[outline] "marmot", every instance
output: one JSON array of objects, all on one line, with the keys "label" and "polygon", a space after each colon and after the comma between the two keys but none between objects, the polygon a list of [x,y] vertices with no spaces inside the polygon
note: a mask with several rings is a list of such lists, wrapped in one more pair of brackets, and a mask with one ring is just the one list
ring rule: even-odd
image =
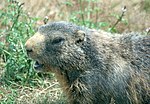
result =
[{"label": "marmot", "polygon": [[69,103],[74,104],[111,104],[109,103],[118,104],[150,104],[150,36],[146,35],[140,35],[139,33],[117,34],[113,34],[105,32],[101,30],[96,30],[83,27],[71,23],[60,21],[62,22],[52,22],[45,25],[39,27],[38,32],[29,39],[27,41],[25,45],[28,54],[32,59],[36,61],[34,66],[36,70],[47,72],[54,72],[66,95],[68,97]]}]

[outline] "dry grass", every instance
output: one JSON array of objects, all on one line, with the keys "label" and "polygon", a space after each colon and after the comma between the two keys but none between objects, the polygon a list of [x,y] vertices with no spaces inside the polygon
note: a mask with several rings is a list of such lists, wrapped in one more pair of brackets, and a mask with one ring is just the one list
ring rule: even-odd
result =
[{"label": "dry grass", "polygon": [[55,104],[59,103],[63,103],[64,99],[63,100],[62,92],[57,81],[55,80],[51,80],[53,81],[46,81],[45,84],[50,86],[45,87],[41,88],[43,87],[36,88],[24,87],[23,88],[19,90],[19,95],[17,99],[16,100],[17,104],[46,104],[55,103]]},{"label": "dry grass", "polygon": [[32,87],[22,86],[15,83],[14,82],[11,86],[7,87],[4,85],[0,86],[0,101],[4,102],[0,104],[2,104],[6,101],[7,103],[18,104],[65,104],[66,101],[64,95],[62,94],[62,90],[60,88],[59,84],[56,79],[52,79],[54,80],[44,80],[43,85],[43,86]]},{"label": "dry grass", "polygon": [[[121,9],[124,5],[125,6],[127,7],[127,11],[125,17],[123,17],[127,20],[128,24],[129,25],[122,24],[124,23],[119,23],[117,26],[117,30],[118,28],[119,32],[136,31],[142,31],[149,27],[150,27],[150,11],[148,7],[150,7],[150,1],[148,0],[134,0],[130,1],[124,0],[108,0],[110,1],[104,0],[95,0],[95,2],[88,2],[84,1],[82,4],[82,9],[89,8],[90,5],[92,8],[96,7],[100,9],[101,10],[97,13],[98,17],[98,19],[95,15],[95,14],[89,16],[85,16],[85,18],[89,18],[90,19],[94,22],[107,22],[112,24],[113,25],[116,21],[117,20],[115,16],[112,15],[116,14],[114,15],[120,15],[121,13]],[[79,6],[79,0],[69,0],[70,1],[72,6],[67,5],[65,2],[67,2],[68,0],[61,0],[62,1],[56,0],[29,0],[23,1],[25,0],[18,0],[21,2],[25,2],[25,9],[30,12],[31,15],[43,18],[46,16],[48,16],[50,21],[58,21],[62,20],[69,21],[69,17],[70,15],[73,11],[77,11],[80,9]]]}]

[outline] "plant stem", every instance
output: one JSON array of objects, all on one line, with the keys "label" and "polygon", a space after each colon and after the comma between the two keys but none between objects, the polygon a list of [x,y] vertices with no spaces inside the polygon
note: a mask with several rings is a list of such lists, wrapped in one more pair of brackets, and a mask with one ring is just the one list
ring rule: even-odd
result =
[{"label": "plant stem", "polygon": [[82,0],[79,0],[80,8],[82,21],[84,26],[85,26],[84,13],[83,15],[82,4]]},{"label": "plant stem", "polygon": [[122,13],[116,22],[112,27],[111,30],[113,30],[116,26],[122,19],[126,11],[126,6],[124,6],[122,10]]}]

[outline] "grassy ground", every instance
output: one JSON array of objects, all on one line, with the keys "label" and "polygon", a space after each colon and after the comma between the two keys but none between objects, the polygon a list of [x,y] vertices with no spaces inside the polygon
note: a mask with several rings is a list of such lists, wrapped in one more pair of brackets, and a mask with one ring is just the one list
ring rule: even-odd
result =
[{"label": "grassy ground", "polygon": [[[130,1],[124,0],[60,0],[33,0],[29,0],[23,1],[25,0],[18,0],[25,2],[25,7],[24,9],[28,11],[31,15],[40,17],[44,18],[45,16],[49,16],[49,21],[57,21],[59,20],[72,21],[77,23],[83,25],[83,19],[87,27],[102,29],[106,30],[110,27],[115,24],[116,21],[119,17],[122,11],[122,7],[124,6],[128,7],[123,20],[116,27],[118,32],[123,33],[121,32],[136,31],[142,31],[146,29],[148,27],[150,27],[150,1],[148,0],[134,0]],[[90,25],[91,21],[93,23],[99,23],[95,27]]]},{"label": "grassy ground", "polygon": [[[110,32],[117,32],[119,33],[133,31],[144,31],[150,27],[150,0],[134,0],[130,1],[110,0],[109,2],[105,0],[60,0],[62,1],[54,0],[25,0],[27,1],[21,0],[16,1],[14,0],[2,0],[0,7],[0,68],[0,104],[65,104],[66,99],[60,88],[59,84],[52,73],[36,73],[32,67],[33,61],[27,57],[24,47],[24,44],[27,39],[34,34],[38,26],[44,24],[43,21],[46,15],[49,19],[49,21],[55,21],[62,20],[69,21],[73,22],[77,24],[86,26],[90,28],[103,29]],[[122,9],[125,5],[126,7],[124,16],[120,18],[121,14],[123,13]],[[117,25],[114,24],[118,21]]]},{"label": "grassy ground", "polygon": [[1,5],[0,16],[0,22],[1,20],[0,27],[0,104],[50,104],[55,103],[55,104],[59,103],[62,104],[63,103],[65,99],[60,88],[59,84],[56,80],[53,74],[49,73],[36,73],[33,68],[32,65],[33,64],[32,60],[27,57],[24,46],[25,41],[33,34],[34,34],[37,26],[37,21],[41,19],[39,19],[35,17],[32,17],[23,10],[24,4],[19,2],[13,1],[8,1],[3,3],[3,8]]}]

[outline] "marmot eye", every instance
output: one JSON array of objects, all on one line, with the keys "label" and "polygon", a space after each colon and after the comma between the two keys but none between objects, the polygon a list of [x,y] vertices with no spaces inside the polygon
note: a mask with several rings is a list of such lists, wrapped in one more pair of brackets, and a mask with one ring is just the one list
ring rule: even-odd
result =
[{"label": "marmot eye", "polygon": [[60,37],[56,38],[52,41],[53,46],[55,44],[63,44],[65,40],[64,38]]}]

